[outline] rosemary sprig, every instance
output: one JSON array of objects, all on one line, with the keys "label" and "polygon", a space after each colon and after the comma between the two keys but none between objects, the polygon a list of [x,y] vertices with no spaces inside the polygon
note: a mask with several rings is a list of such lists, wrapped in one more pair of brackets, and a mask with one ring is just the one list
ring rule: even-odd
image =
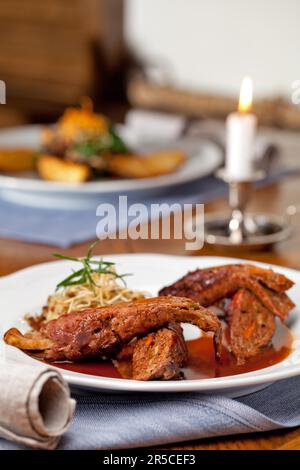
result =
[{"label": "rosemary sprig", "polygon": [[82,267],[78,270],[72,272],[72,274],[67,277],[57,284],[56,291],[62,288],[69,286],[79,285],[84,284],[88,284],[91,288],[98,287],[94,280],[92,275],[93,273],[104,274],[109,274],[121,280],[126,285],[124,277],[130,275],[128,274],[119,275],[115,271],[111,269],[116,263],[102,260],[104,259],[96,260],[92,258],[93,251],[99,240],[90,245],[86,257],[79,258],[68,256],[63,255],[58,253],[54,253],[53,256],[59,259],[71,261],[81,263]]},{"label": "rosemary sprig", "polygon": [[109,129],[107,134],[99,136],[95,138],[89,139],[85,139],[80,142],[78,142],[72,147],[83,157],[91,157],[96,155],[100,155],[104,153],[120,153],[125,154],[130,153],[125,143],[116,131],[112,125]]}]

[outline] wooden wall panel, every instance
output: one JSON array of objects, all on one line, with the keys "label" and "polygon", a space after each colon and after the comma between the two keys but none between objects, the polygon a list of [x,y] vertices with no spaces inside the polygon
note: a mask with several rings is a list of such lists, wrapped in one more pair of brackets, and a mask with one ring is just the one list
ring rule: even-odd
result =
[{"label": "wooden wall panel", "polygon": [[122,58],[123,50],[122,13],[123,0],[26,0],[26,2],[18,0],[1,0],[0,9],[0,79],[5,80],[7,85],[7,95],[9,103],[24,108],[29,112],[43,111],[47,113],[47,104],[51,110],[75,103],[84,94],[99,95],[104,79],[108,78]]},{"label": "wooden wall panel", "polygon": [[78,7],[80,7],[81,0],[5,0],[1,0],[0,16],[1,22],[7,20],[26,22],[35,22],[60,23],[66,24],[67,22],[73,23],[74,20],[78,20],[79,16],[79,12]]}]

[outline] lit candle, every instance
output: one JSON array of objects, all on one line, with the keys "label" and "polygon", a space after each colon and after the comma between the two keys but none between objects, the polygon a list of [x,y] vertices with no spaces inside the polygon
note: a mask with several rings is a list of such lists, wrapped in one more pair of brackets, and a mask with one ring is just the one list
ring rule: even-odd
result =
[{"label": "lit candle", "polygon": [[225,168],[227,178],[233,181],[245,181],[250,180],[253,176],[254,149],[257,121],[256,116],[251,111],[252,103],[253,87],[251,78],[245,77],[242,83],[239,102],[238,111],[229,115],[226,122],[227,137],[226,154],[226,163]]}]

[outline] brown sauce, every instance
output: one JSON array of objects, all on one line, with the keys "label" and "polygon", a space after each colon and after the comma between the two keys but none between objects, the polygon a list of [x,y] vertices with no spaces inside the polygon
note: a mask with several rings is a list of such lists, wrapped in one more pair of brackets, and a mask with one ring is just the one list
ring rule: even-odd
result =
[{"label": "brown sauce", "polygon": [[[282,361],[290,355],[292,348],[293,337],[289,329],[285,326],[279,323],[271,345],[254,357],[247,359],[244,365],[237,365],[235,358],[223,344],[222,349],[220,361],[216,361],[215,358],[212,338],[208,336],[203,336],[195,340],[189,341],[187,343],[189,354],[188,368],[183,369],[186,379],[198,379],[205,378],[222,377],[250,372],[272,366]],[[226,337],[226,331],[224,336]]]},{"label": "brown sauce", "polygon": [[[183,369],[186,379],[191,379],[193,380],[206,378],[221,377],[240,374],[257,370],[272,366],[284,360],[291,353],[293,337],[289,329],[279,322],[271,345],[256,356],[247,360],[245,364],[241,365],[236,365],[236,359],[230,353],[224,344],[220,361],[216,361],[214,351],[212,337],[204,335],[194,340],[187,341],[189,356],[188,367]],[[59,362],[52,365],[67,370],[83,374],[113,378],[122,378],[118,371],[110,361],[89,360],[88,362],[71,363],[67,362]]]}]

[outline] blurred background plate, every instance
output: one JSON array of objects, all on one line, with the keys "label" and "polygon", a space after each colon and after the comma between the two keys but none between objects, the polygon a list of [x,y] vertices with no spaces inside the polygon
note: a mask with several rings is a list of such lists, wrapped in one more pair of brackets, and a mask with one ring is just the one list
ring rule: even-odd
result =
[{"label": "blurred background plate", "polygon": [[[170,188],[196,180],[213,173],[222,162],[222,151],[217,145],[207,140],[194,137],[184,137],[169,141],[142,141],[134,131],[124,126],[119,126],[118,129],[122,136],[132,149],[144,153],[165,148],[182,149],[188,156],[186,163],[174,173],[156,177],[141,179],[119,179],[107,177],[94,181],[78,184],[50,182],[42,180],[35,174],[31,172],[14,175],[0,174],[0,189],[2,197],[11,201],[25,205],[40,207],[58,207],[63,208],[70,207],[88,207],[117,195],[130,193],[140,199],[169,192]],[[41,126],[32,126],[28,125],[7,130],[0,130],[0,147],[6,147],[39,148],[40,142]]]}]

